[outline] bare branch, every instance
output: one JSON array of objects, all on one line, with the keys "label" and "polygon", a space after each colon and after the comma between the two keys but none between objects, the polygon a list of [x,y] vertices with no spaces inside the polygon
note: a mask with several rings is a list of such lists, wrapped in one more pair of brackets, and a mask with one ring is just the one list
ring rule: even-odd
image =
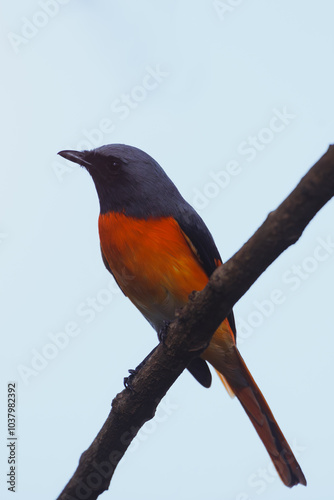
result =
[{"label": "bare branch", "polygon": [[104,425],[91,445],[81,456],[77,470],[57,500],[93,500],[108,488],[115,469],[131,442],[143,424],[154,416],[158,404],[171,386],[193,358],[202,353],[208,345],[213,334],[235,304],[275,259],[287,248],[298,240],[308,224],[317,213],[334,195],[334,146],[330,146],[327,152],[309,171],[294,190],[276,210],[270,213],[263,224],[240,250],[227,262],[214,272],[204,290],[200,292],[193,292],[188,303],[169,326],[165,342],[157,346],[132,380],[132,390],[126,389],[117,395],[112,403],[112,408]]}]

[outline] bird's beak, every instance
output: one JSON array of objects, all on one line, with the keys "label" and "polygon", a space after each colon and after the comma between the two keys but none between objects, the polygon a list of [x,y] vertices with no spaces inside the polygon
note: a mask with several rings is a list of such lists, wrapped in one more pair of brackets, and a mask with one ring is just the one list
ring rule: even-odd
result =
[{"label": "bird's beak", "polygon": [[89,162],[85,159],[86,155],[85,151],[81,152],[72,150],[65,150],[58,152],[58,154],[66,159],[76,163],[87,168],[92,167],[91,163]]}]

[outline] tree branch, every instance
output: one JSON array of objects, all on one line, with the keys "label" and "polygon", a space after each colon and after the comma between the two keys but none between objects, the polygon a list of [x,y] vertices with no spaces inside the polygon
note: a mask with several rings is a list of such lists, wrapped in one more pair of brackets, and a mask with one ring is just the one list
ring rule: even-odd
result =
[{"label": "tree branch", "polygon": [[204,290],[200,292],[193,292],[186,306],[177,314],[175,319],[169,326],[166,339],[156,347],[132,380],[132,390],[125,389],[115,397],[107,420],[91,445],[82,455],[77,469],[57,500],[93,500],[108,488],[115,469],[131,442],[143,424],[154,416],[158,404],[168,390],[192,359],[201,354],[208,345],[213,334],[235,304],[275,259],[287,248],[298,240],[307,225],[317,213],[334,195],[334,146],[330,146],[328,150],[303,178],[295,189],[276,210],[270,213],[263,224],[240,250],[228,261],[214,272]]}]

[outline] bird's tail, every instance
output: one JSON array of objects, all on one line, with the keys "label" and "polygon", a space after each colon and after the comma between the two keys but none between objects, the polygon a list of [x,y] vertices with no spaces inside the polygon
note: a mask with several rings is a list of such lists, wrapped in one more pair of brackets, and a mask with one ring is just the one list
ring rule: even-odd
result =
[{"label": "bird's tail", "polygon": [[293,453],[275,419],[265,399],[253,378],[235,344],[222,356],[217,356],[217,350],[214,356],[210,356],[210,352],[206,352],[206,358],[222,376],[221,378],[225,386],[229,387],[229,392],[236,395],[251,421],[255,429],[267,450],[272,461],[280,477],[285,485],[289,487],[299,484],[306,485],[306,480],[302,471]]}]

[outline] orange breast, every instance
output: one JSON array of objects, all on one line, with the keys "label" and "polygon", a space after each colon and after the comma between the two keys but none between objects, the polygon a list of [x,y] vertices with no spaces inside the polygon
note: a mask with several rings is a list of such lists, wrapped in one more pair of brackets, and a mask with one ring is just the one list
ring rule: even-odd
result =
[{"label": "orange breast", "polygon": [[164,319],[173,319],[176,307],[180,307],[186,303],[189,295],[193,290],[201,290],[207,284],[208,278],[183,235],[178,223],[172,218],[151,218],[147,220],[133,218],[117,213],[100,214],[99,221],[99,231],[102,249],[110,267],[123,291],[145,315],[144,309],[159,311]]},{"label": "orange breast", "polygon": [[[177,222],[172,218],[153,218],[145,220],[128,217],[123,214],[115,213],[108,213],[99,216],[99,231],[102,250],[119,285],[127,296],[149,321],[158,332],[164,320],[172,320],[175,315],[175,310],[183,306],[187,302],[189,294],[194,290],[202,290],[208,281],[208,277],[202,268],[194,252],[191,242],[187,242]],[[224,351],[235,341],[227,319],[225,319],[215,333],[208,349],[201,356],[209,361],[213,361],[218,352]]]}]

